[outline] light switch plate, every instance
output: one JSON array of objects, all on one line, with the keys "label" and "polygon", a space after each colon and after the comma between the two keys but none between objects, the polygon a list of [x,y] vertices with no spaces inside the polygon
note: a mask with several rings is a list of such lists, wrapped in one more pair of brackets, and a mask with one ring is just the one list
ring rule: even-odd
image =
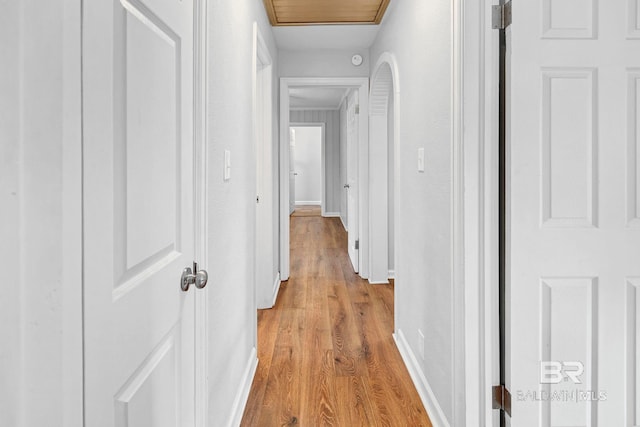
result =
[{"label": "light switch plate", "polygon": [[418,151],[418,172],[424,172],[425,168],[424,148],[419,148]]},{"label": "light switch plate", "polygon": [[224,165],[223,169],[224,179],[226,181],[230,180],[231,165],[230,160],[230,150],[225,150],[224,153]]}]

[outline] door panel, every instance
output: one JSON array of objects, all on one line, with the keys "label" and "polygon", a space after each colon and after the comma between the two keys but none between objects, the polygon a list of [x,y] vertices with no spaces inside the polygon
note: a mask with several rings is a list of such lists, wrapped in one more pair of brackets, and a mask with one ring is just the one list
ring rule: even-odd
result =
[{"label": "door panel", "polygon": [[359,238],[358,233],[358,144],[359,117],[357,112],[358,98],[358,91],[354,89],[348,99],[347,114],[347,182],[348,186],[347,191],[347,219],[348,241],[348,254],[355,272],[359,272],[359,249],[356,249],[356,242]]},{"label": "door panel", "polygon": [[597,9],[594,1],[544,0],[540,2],[514,2],[513,22],[508,31],[509,70],[507,86],[510,106],[508,122],[509,161],[508,208],[508,330],[507,384],[513,394],[512,426],[562,426],[637,425],[637,364],[638,358],[636,281],[640,274],[640,229],[634,226],[637,210],[637,158],[638,130],[636,73],[640,64],[640,47],[628,37],[627,0],[615,0]]},{"label": "door panel", "polygon": [[83,22],[84,158],[84,196],[85,404],[87,425],[122,426],[193,426],[194,406],[194,290],[183,292],[180,288],[181,271],[194,260],[193,115],[192,59],[193,1],[150,0],[144,1],[85,2]]},{"label": "door panel", "polygon": [[295,210],[295,201],[296,197],[295,193],[296,181],[295,160],[295,156],[296,134],[295,129],[290,128],[289,161],[289,214],[292,214]]}]

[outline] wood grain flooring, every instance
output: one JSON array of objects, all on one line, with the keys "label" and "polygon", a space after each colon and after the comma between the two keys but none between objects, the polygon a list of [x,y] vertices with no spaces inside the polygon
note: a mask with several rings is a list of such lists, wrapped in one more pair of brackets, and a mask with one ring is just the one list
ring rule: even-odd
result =
[{"label": "wood grain flooring", "polygon": [[295,217],[300,216],[321,216],[321,208],[320,206],[302,205],[300,206],[296,206],[294,212],[290,215]]},{"label": "wood grain flooring", "polygon": [[258,311],[258,351],[259,363],[242,421],[241,426],[412,426],[432,426],[392,338],[393,326],[393,285],[370,285],[353,272],[346,250],[346,234],[339,219],[313,216],[291,217],[291,265],[290,280],[282,283],[275,308]]}]

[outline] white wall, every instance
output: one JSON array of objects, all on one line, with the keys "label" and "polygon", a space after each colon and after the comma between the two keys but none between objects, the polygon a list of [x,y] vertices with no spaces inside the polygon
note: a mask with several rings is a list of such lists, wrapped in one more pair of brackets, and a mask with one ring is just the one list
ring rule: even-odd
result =
[{"label": "white wall", "polygon": [[0,425],[5,426],[82,426],[81,195],[80,84],[80,1],[53,0],[46,2],[2,2],[0,12],[0,166],[0,317]]},{"label": "white wall", "polygon": [[[279,71],[280,77],[369,77],[369,49],[345,50],[308,49],[310,50],[296,51],[281,50],[279,54]],[[359,66],[354,66],[351,62],[351,56],[356,53],[363,55],[363,63]]]},{"label": "white wall", "polygon": [[[400,95],[395,101],[400,106],[400,167],[398,188],[402,188],[399,216],[394,223],[402,225],[396,249],[402,269],[396,285],[396,330],[402,331],[446,419],[451,423],[453,419],[453,319],[451,240],[451,58],[451,2],[447,0],[404,0],[391,5],[385,17],[379,34],[370,50],[373,65],[384,51],[394,54],[398,62]],[[425,173],[417,173],[417,151],[420,146],[425,148]],[[425,339],[425,359],[421,360],[418,345],[418,329],[423,331]]]},{"label": "white wall", "polygon": [[[244,375],[255,358],[252,354],[256,341],[256,319],[254,285],[254,255],[256,178],[255,171],[255,155],[252,134],[252,64],[253,22],[257,22],[277,68],[277,52],[263,3],[259,0],[209,1],[208,12],[208,134],[207,138],[208,160],[208,215],[207,228],[208,248],[207,267],[210,274],[208,289],[208,355],[209,427],[227,425],[232,416],[242,415],[244,401],[237,401],[242,386],[247,386]],[[231,180],[223,181],[223,161],[225,148],[231,151]],[[278,81],[274,72],[273,111],[278,111],[277,105]],[[278,123],[273,121],[273,143],[277,147]],[[278,200],[277,192],[274,196],[274,220],[278,218],[277,212]],[[273,170],[278,170],[277,158],[275,154]]]},{"label": "white wall", "polygon": [[292,110],[290,113],[290,123],[325,123],[325,185],[326,199],[325,212],[329,214],[334,214],[339,212],[340,208],[340,199],[342,191],[342,186],[339,173],[340,161],[340,116],[338,110]]},{"label": "white wall", "polygon": [[321,161],[322,139],[322,127],[309,126],[303,127],[294,127],[295,135],[295,158],[289,160],[294,162],[294,169],[296,173],[295,200],[296,204],[315,204],[320,205],[322,197],[322,180]]}]

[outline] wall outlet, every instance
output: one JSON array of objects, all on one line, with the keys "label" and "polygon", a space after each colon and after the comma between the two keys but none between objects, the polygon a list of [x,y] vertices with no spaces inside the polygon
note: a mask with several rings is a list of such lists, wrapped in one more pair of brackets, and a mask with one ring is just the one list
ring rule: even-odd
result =
[{"label": "wall outlet", "polygon": [[424,172],[425,170],[425,159],[424,148],[419,148],[418,151],[418,172]]},{"label": "wall outlet", "polygon": [[419,354],[422,360],[425,360],[425,351],[424,336],[421,330],[419,328],[418,331],[418,348]]}]

